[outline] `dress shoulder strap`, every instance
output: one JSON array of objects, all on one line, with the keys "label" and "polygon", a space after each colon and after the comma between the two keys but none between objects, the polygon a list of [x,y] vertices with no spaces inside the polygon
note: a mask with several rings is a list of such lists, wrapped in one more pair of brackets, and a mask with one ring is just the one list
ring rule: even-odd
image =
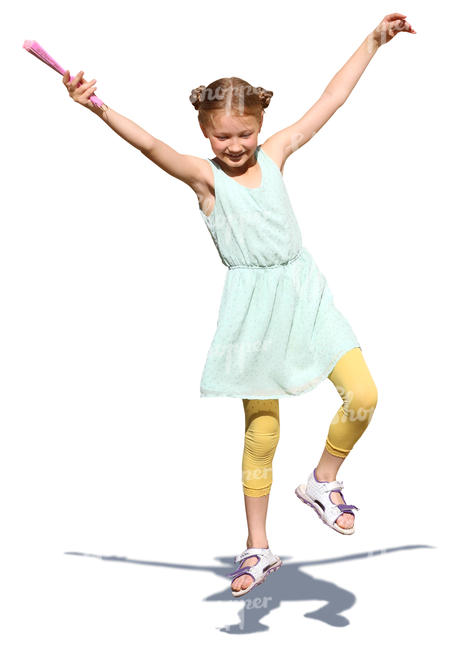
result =
[{"label": "dress shoulder strap", "polygon": [[258,154],[261,158],[262,161],[270,168],[274,170],[274,172],[278,171],[279,175],[282,176],[281,170],[280,169],[275,161],[262,149],[262,145],[260,145]]}]

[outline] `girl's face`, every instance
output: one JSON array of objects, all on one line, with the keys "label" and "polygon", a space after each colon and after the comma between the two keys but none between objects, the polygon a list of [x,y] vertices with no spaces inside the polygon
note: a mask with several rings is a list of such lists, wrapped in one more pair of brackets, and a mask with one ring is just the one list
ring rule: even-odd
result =
[{"label": "girl's face", "polygon": [[262,116],[259,124],[255,117],[250,115],[236,115],[220,112],[222,111],[213,111],[212,116],[211,125],[206,128],[200,126],[205,136],[209,138],[213,151],[218,159],[232,167],[242,167],[254,153],[257,147],[257,138],[262,126]]}]

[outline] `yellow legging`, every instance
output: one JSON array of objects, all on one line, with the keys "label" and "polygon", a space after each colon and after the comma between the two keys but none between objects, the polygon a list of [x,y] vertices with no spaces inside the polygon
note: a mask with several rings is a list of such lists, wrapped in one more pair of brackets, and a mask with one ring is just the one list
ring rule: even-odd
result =
[{"label": "yellow legging", "polygon": [[[377,389],[360,349],[357,347],[350,350],[342,356],[328,376],[342,398],[342,404],[331,422],[325,444],[325,449],[332,455],[343,458],[347,456],[370,422],[377,403]],[[248,496],[263,496],[269,493],[272,485],[272,463],[280,434],[279,399],[242,399],[245,413],[245,439],[242,463],[242,481],[244,494]]]}]

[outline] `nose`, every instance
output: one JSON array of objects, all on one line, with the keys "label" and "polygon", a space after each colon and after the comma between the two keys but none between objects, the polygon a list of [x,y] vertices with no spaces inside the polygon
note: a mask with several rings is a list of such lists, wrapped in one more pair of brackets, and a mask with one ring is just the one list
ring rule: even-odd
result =
[{"label": "nose", "polygon": [[235,138],[232,138],[227,148],[227,150],[231,153],[235,154],[236,153],[240,153],[243,149],[243,148],[239,140]]}]

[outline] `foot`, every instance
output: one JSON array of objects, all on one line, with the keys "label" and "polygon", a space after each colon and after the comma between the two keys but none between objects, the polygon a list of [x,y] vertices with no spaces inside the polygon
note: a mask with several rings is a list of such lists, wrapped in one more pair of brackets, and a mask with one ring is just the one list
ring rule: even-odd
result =
[{"label": "foot", "polygon": [[[355,516],[351,514],[347,513],[343,513],[336,519],[336,523],[342,528],[347,529],[352,528],[354,525]],[[332,492],[330,495],[330,500],[335,504],[347,503],[339,492]],[[331,481],[336,480],[336,477],[330,478],[325,477],[321,477],[316,469],[316,476],[317,480],[322,481]]]},{"label": "foot", "polygon": [[[234,591],[239,591],[247,588],[253,581],[253,577],[247,574],[240,576],[233,581],[230,588]],[[247,558],[239,564],[238,568],[256,565],[259,559],[256,556],[251,558]],[[258,545],[247,542],[246,548],[268,548],[268,542]]]},{"label": "foot", "polygon": [[[336,523],[342,528],[347,529],[354,527],[354,515],[347,513],[343,513],[336,519]],[[339,492],[332,492],[330,495],[330,500],[335,504],[346,503],[342,496]]]}]

